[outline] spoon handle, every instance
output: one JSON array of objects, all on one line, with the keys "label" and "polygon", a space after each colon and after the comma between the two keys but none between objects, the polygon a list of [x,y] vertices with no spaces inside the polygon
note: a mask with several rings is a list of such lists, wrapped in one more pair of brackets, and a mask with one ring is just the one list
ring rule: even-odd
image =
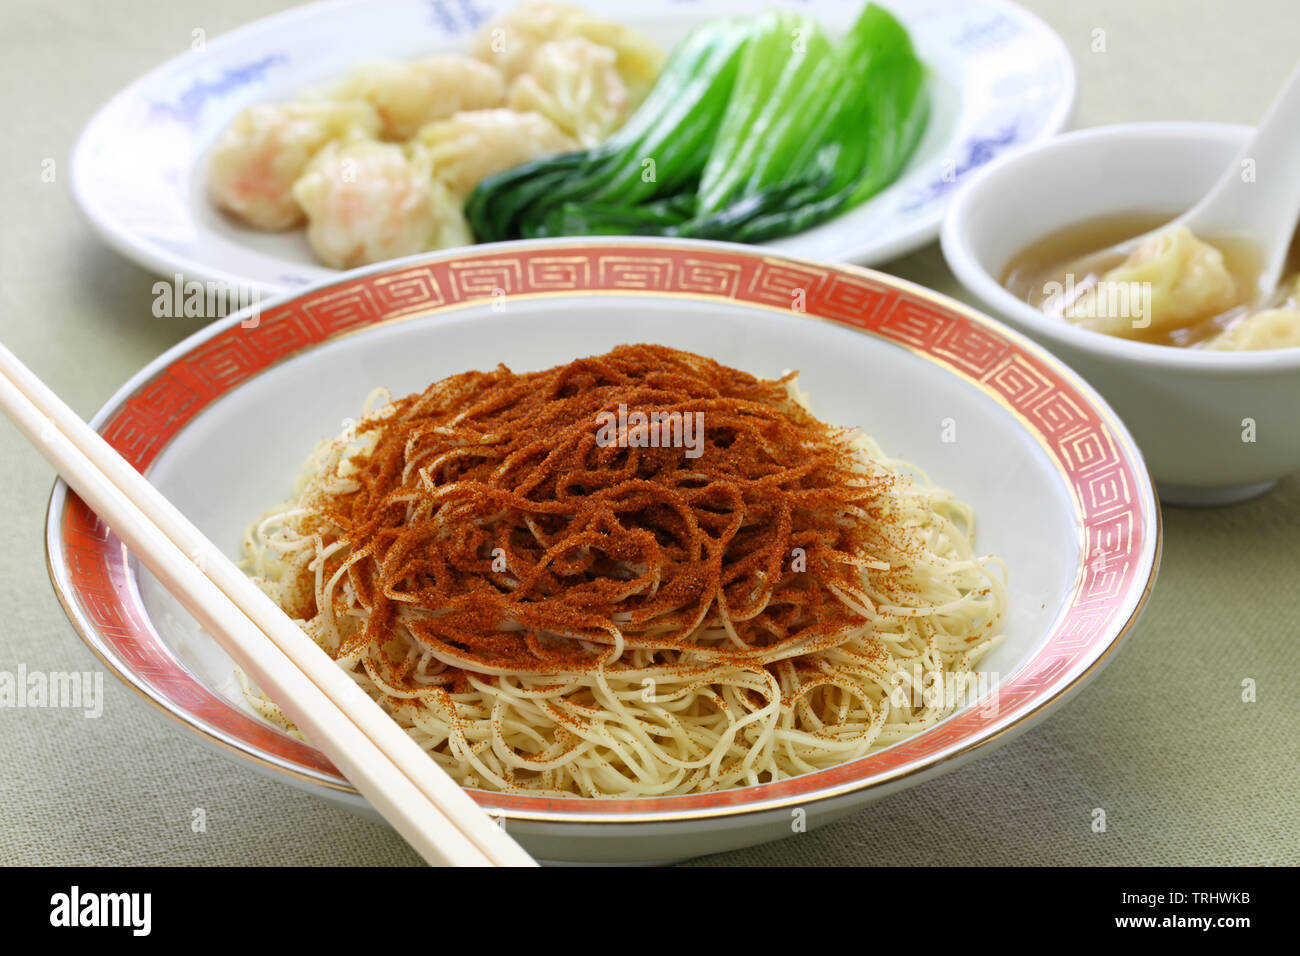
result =
[{"label": "spoon handle", "polygon": [[1214,187],[1184,218],[1195,232],[1202,237],[1244,234],[1255,240],[1265,255],[1261,263],[1261,281],[1271,288],[1277,282],[1300,215],[1300,68],[1299,64],[1292,72],[1257,128],[1256,134]]}]

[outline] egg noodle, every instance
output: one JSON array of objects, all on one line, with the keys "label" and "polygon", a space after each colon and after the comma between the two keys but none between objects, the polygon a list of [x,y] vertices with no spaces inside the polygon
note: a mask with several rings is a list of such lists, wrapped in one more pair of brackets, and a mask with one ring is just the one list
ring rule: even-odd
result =
[{"label": "egg noodle", "polygon": [[[451,376],[404,400],[373,392],[360,422],[318,445],[306,464],[295,496],[254,523],[244,542],[248,570],[265,590],[456,780],[469,787],[552,796],[629,797],[683,794],[770,782],[840,764],[934,726],[967,699],[978,661],[1000,638],[1006,607],[1005,568],[998,559],[974,554],[974,512],[909,465],[891,460],[861,431],[835,428],[813,418],[793,376],[762,380],[686,352],[638,344],[534,374],[505,369]],[[704,438],[695,458],[684,455],[675,423],[699,414]],[[279,709],[240,674],[246,697],[261,715],[296,734]]]}]

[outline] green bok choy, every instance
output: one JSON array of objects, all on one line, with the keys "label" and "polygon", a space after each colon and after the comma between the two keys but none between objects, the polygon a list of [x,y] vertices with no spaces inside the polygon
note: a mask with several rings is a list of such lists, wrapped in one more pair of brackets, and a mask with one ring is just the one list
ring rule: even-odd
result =
[{"label": "green bok choy", "polygon": [[802,231],[859,204],[896,179],[917,145],[928,118],[925,72],[902,25],[883,8],[870,3],[838,44],[806,15],[770,11],[753,20],[725,19],[697,29],[673,52],[646,101],[617,133],[593,149],[531,161],[483,180],[467,199],[465,213],[478,241],[565,235],[633,234],[699,237],[754,242]]}]

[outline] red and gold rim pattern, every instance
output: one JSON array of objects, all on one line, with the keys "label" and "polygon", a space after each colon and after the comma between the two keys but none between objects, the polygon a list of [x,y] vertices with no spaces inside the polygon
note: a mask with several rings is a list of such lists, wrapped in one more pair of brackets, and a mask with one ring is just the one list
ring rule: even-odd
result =
[{"label": "red and gold rim pattern", "polygon": [[[776,783],[680,797],[589,800],[475,792],[482,805],[540,819],[699,816],[801,802],[884,782],[955,755],[1002,732],[1065,691],[1120,639],[1140,607],[1155,570],[1150,555],[1159,520],[1143,508],[1146,471],[1128,440],[1064,366],[984,318],[865,270],[816,264],[727,247],[626,242],[610,244],[560,243],[480,251],[393,267],[316,289],[264,310],[256,323],[232,324],[176,357],[120,403],[100,428],[109,443],[144,472],[172,438],[209,404],[251,377],[298,352],[368,327],[507,296],[639,293],[728,302],[789,311],[799,289],[807,316],[842,324],[892,341],[958,373],[1016,413],[1051,455],[1072,489],[1083,539],[1081,570],[1071,602],[1034,655],[999,687],[997,712],[976,705],[901,743],[840,766]],[[175,717],[257,761],[336,790],[352,789],[325,757],[213,693],[182,664],[154,630],[138,597],[125,547],[80,499],[68,492],[50,545],[52,562],[62,561],[70,593],[61,595],[75,624],[107,664]]]}]

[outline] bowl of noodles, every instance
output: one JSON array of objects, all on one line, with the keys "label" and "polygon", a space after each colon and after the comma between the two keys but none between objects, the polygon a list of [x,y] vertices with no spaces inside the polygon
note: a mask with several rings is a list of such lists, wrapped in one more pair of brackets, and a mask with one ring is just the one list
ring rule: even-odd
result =
[{"label": "bowl of noodles", "polygon": [[[605,238],[515,243],[387,263],[216,323],[144,368],[96,417],[94,424],[223,549],[437,761],[539,858],[575,861],[651,861],[698,855],[798,834],[985,751],[1039,719],[1095,675],[1134,624],[1154,581],[1160,547],[1159,509],[1140,453],[1100,397],[1044,350],[962,306],[884,274],[767,255],[724,243]],[[362,798],[61,483],[52,496],[47,532],[52,582],[76,629],[108,666],[152,704],[231,757],[342,805],[368,813]]]}]

